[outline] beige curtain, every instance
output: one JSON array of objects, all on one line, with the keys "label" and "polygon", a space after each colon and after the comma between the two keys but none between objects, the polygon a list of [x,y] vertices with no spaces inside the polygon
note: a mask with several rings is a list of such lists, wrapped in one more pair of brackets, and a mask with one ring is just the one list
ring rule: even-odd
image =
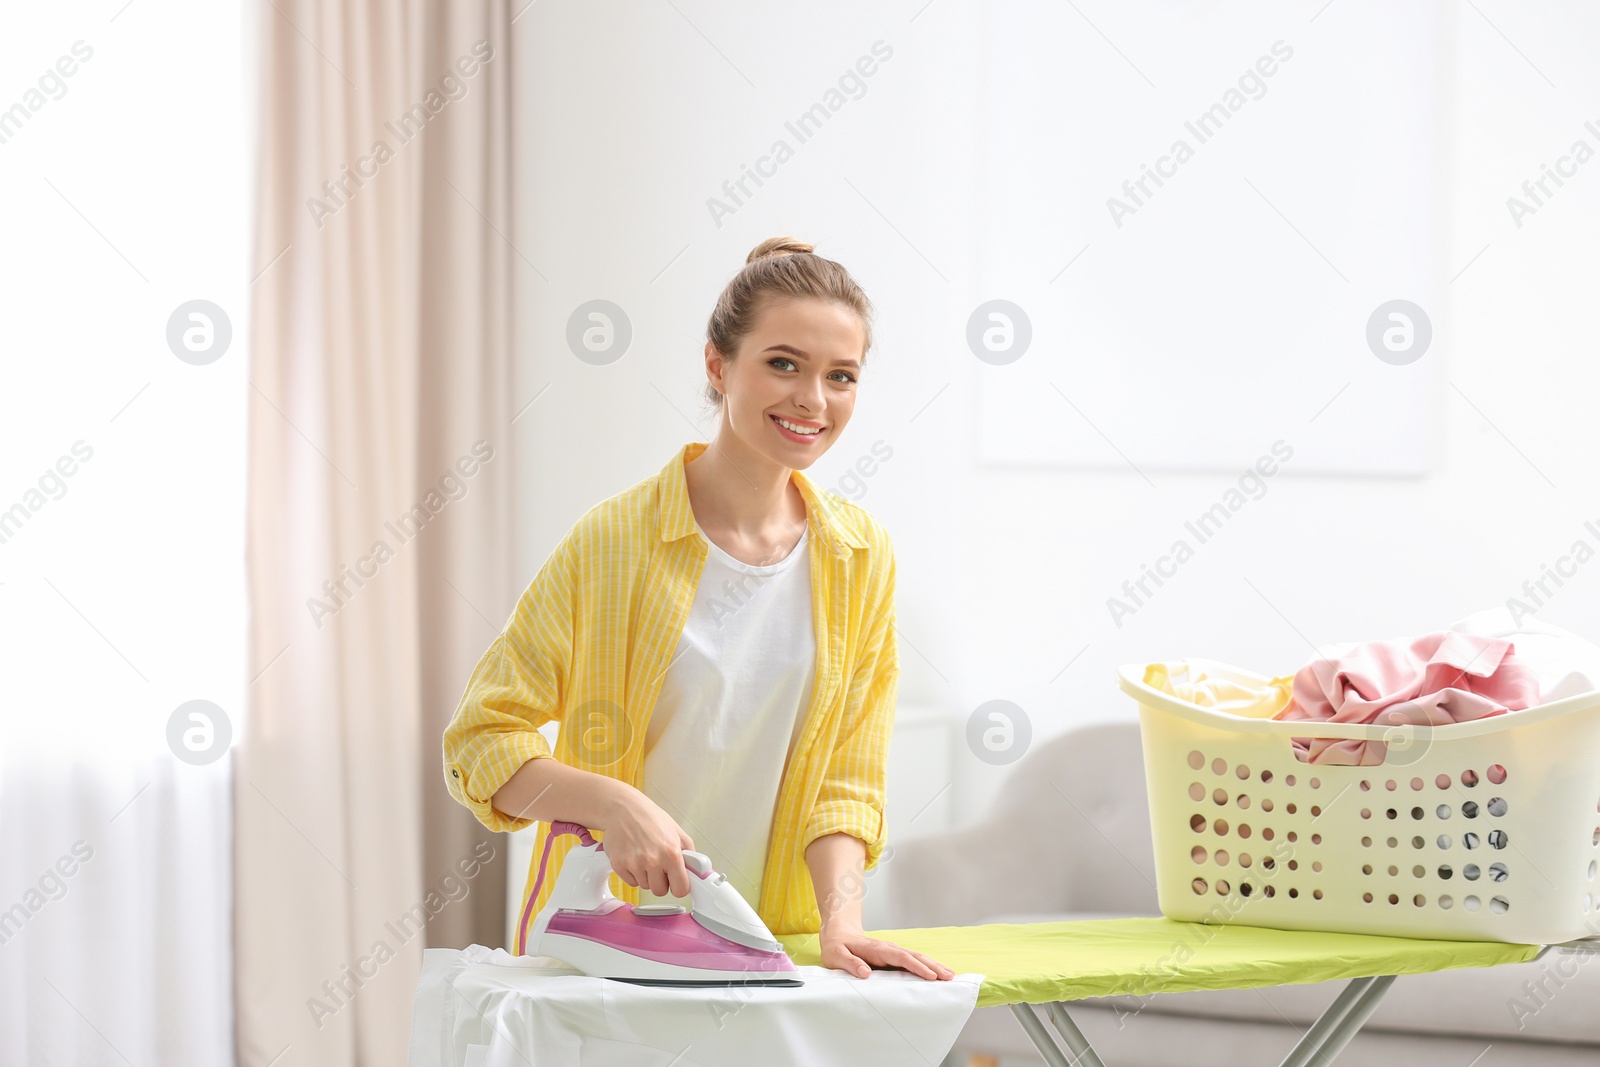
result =
[{"label": "beige curtain", "polygon": [[422,947],[502,943],[505,847],[448,798],[441,779],[440,737],[473,666],[516,601],[510,564],[512,274],[510,171],[511,17],[500,0],[272,0],[259,6],[260,110],[254,260],[247,565],[252,617],[249,710],[237,754],[234,936],[240,1067],[403,1064]]}]

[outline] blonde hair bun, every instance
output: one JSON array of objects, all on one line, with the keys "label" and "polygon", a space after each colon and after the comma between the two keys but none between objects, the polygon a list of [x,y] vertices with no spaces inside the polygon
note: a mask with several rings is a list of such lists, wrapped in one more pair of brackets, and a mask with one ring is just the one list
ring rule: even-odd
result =
[{"label": "blonde hair bun", "polygon": [[746,263],[752,263],[759,259],[775,257],[799,253],[814,253],[814,245],[786,235],[767,238],[756,246],[748,255]]}]

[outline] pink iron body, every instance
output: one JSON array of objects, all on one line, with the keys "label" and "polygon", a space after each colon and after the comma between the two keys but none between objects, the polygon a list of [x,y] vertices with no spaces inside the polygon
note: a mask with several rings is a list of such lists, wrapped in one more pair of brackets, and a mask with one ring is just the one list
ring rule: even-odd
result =
[{"label": "pink iron body", "polygon": [[590,976],[637,983],[687,986],[802,985],[797,969],[751,907],[701,852],[685,851],[683,855],[690,877],[692,911],[676,905],[633,906],[611,894],[608,883],[612,868],[603,846],[577,823],[554,822],[528,907],[538,895],[551,839],[566,833],[578,835],[581,843],[569,851],[548,902],[535,919],[527,938],[527,954],[556,958]]}]

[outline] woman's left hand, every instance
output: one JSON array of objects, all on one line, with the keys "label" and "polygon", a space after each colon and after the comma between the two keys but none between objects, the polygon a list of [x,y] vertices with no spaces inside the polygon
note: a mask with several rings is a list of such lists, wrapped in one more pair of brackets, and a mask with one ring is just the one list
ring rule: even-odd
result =
[{"label": "woman's left hand", "polygon": [[870,937],[861,931],[853,929],[823,934],[820,940],[822,966],[845,971],[859,978],[868,978],[871,968],[888,969],[902,969],[928,980],[951,980],[955,974],[952,970],[923,954],[881,939]]}]

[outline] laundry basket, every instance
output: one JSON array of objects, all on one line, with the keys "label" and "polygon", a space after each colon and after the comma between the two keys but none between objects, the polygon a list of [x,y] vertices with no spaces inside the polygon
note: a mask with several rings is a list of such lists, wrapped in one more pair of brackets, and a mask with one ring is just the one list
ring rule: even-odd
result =
[{"label": "laundry basket", "polygon": [[[1553,944],[1600,935],[1600,691],[1502,715],[1439,727],[1375,726],[1250,718],[1187,703],[1143,682],[1145,664],[1128,664],[1119,668],[1120,687],[1138,701],[1161,912],[1177,920],[1441,939]],[[1301,762],[1291,742],[1294,737],[1386,741],[1386,763],[1370,767]],[[1265,686],[1269,679],[1220,663],[1191,658],[1189,667],[1250,686]]]}]

